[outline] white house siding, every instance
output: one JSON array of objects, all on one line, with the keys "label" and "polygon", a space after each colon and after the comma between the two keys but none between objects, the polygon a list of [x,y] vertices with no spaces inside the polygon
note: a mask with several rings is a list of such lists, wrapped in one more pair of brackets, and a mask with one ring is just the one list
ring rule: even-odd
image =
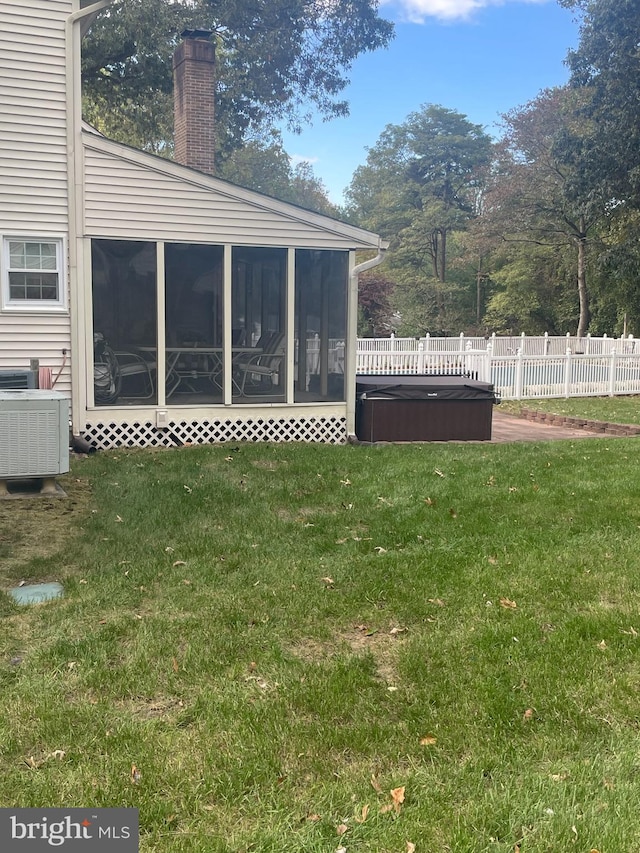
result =
[{"label": "white house siding", "polygon": [[346,249],[376,245],[376,238],[361,231],[277,202],[271,207],[269,199],[253,201],[251,195],[230,185],[227,193],[225,183],[158,160],[132,151],[130,158],[113,152],[113,143],[88,135],[85,142],[85,234],[89,236],[147,240],[228,243],[237,245],[292,246],[299,248],[319,248]]},{"label": "white house siding", "polygon": [[[75,7],[70,0],[0,0],[0,235],[13,234],[28,236],[53,235],[66,238],[68,232],[66,128],[65,20]],[[68,314],[12,313],[0,313],[0,369],[28,368],[31,358],[37,358],[42,366],[51,368],[54,378],[64,361],[62,350],[70,350],[70,320]],[[70,395],[69,354],[55,388]]]},{"label": "white house siding", "polygon": [[65,19],[74,10],[70,0],[3,0],[0,4],[0,155],[1,169],[0,194],[0,229],[33,233],[39,229],[48,233],[67,232]]},{"label": "white house siding", "polygon": [[[70,332],[68,316],[22,315],[3,316],[0,328],[0,368],[3,370],[16,368],[21,370],[29,368],[31,359],[38,358],[41,366],[51,368],[52,380],[62,370],[54,388],[70,396],[71,388],[70,365]],[[67,353],[66,361],[63,353],[63,348]]]}]

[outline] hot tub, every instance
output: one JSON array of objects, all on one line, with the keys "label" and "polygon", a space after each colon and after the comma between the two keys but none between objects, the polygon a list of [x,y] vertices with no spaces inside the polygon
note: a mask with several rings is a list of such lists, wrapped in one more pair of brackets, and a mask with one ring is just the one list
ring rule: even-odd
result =
[{"label": "hot tub", "polygon": [[356,377],[356,435],[359,440],[368,442],[387,441],[487,441],[491,439],[493,405],[496,401],[493,385],[461,376],[361,376]]}]

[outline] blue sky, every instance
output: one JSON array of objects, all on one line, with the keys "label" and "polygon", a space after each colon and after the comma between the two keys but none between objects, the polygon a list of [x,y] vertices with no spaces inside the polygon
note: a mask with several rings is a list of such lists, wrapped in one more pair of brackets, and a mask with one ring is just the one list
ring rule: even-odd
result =
[{"label": "blue sky", "polygon": [[388,49],[364,55],[355,62],[350,75],[351,83],[344,94],[350,105],[350,117],[326,122],[319,119],[299,136],[283,131],[285,148],[294,160],[308,159],[334,202],[339,204],[356,168],[366,161],[366,148],[374,145],[386,124],[398,124],[424,103],[434,103],[464,113],[473,122],[481,125],[491,134],[498,137],[500,114],[533,100],[541,89],[566,83],[569,74],[563,62],[569,48],[577,45],[579,28],[570,12],[559,7],[554,0],[384,0],[379,12],[396,23],[396,36]]}]

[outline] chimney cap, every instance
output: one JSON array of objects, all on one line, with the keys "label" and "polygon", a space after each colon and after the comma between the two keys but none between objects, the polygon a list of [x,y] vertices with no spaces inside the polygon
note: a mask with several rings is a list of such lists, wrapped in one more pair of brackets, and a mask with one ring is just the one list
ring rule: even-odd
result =
[{"label": "chimney cap", "polygon": [[212,30],[206,29],[185,29],[181,34],[182,39],[198,39],[209,40],[213,32]]}]

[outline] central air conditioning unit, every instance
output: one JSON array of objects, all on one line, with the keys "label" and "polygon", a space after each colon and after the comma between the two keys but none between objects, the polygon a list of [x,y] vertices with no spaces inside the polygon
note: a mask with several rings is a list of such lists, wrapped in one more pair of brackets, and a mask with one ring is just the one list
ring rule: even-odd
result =
[{"label": "central air conditioning unit", "polygon": [[34,389],[38,387],[38,371],[30,369],[5,369],[0,371],[0,389],[25,389],[32,388]]},{"label": "central air conditioning unit", "polygon": [[35,478],[50,478],[69,471],[69,401],[62,393],[49,390],[0,390],[0,480]]}]

